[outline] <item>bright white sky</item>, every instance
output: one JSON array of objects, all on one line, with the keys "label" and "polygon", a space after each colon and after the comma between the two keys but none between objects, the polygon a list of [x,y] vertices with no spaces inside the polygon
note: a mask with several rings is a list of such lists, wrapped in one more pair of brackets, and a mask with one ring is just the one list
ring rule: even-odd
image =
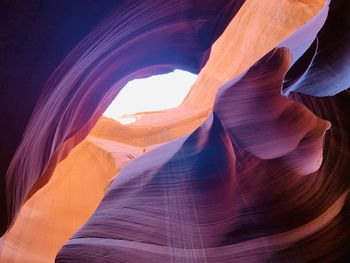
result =
[{"label": "bright white sky", "polygon": [[167,74],[157,75],[142,79],[138,79],[128,82],[126,86],[122,89],[103,115],[116,120],[123,124],[128,124],[136,121],[136,117],[132,117],[122,116],[133,114],[140,112],[158,111],[160,110],[174,108],[180,105],[188,93],[191,87],[197,79],[197,75],[181,70],[176,70]]}]

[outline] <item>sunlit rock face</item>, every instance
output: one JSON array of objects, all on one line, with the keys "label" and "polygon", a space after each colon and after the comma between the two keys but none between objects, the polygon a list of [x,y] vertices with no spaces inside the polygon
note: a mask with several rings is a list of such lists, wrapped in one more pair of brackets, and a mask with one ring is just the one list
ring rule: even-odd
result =
[{"label": "sunlit rock face", "polygon": [[[107,187],[117,171],[112,153],[100,148],[91,138],[88,138],[75,147],[68,157],[57,166],[50,180],[44,187],[39,190],[26,202],[14,224],[5,236],[1,257],[1,262],[53,262],[57,252],[64,242],[68,240],[71,234],[79,228],[88,218],[96,208],[97,204],[102,198]],[[122,162],[121,158],[116,158],[117,161]],[[131,155],[132,149],[128,149]]]},{"label": "sunlit rock face", "polygon": [[[1,113],[2,135],[0,200],[2,237],[0,241],[0,262],[346,262],[350,260],[349,197],[350,97],[349,88],[349,2],[345,0],[291,1],[287,0],[257,1],[153,1],[149,0],[99,4],[55,3],[39,5],[29,4],[27,8],[8,3],[1,10],[22,18],[15,23],[10,17],[6,22],[12,30],[6,45],[2,49],[8,54],[1,63],[5,88],[0,99],[4,109]],[[176,67],[200,74],[188,95],[179,107],[155,112],[145,112],[131,125],[123,125],[101,115],[125,84],[133,79],[171,71]],[[33,32],[33,40],[27,40],[24,32]],[[68,39],[66,33],[79,31],[76,36]],[[50,44],[43,50],[41,45],[46,38]],[[86,16],[75,16],[85,10]],[[11,65],[11,55],[17,59]]]}]

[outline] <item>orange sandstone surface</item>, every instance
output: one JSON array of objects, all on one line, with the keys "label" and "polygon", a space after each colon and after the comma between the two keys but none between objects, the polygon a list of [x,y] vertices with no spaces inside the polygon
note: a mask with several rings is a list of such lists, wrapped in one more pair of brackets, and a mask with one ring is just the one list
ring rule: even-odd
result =
[{"label": "orange sandstone surface", "polygon": [[209,60],[200,73],[199,77],[181,106],[177,108],[153,113],[140,113],[141,118],[132,124],[124,126],[113,120],[103,117],[98,122],[88,137],[75,147],[65,159],[58,164],[49,182],[39,190],[25,203],[14,224],[2,239],[3,245],[0,257],[0,261],[9,263],[52,262],[62,245],[82,226],[95,210],[109,185],[119,171],[129,162],[158,145],[185,135],[196,129],[206,118],[211,112],[217,90],[225,83],[245,70],[271,49],[312,18],[324,6],[325,0],[306,1],[278,0],[265,1],[257,0],[248,0],[244,5],[212,48]]}]

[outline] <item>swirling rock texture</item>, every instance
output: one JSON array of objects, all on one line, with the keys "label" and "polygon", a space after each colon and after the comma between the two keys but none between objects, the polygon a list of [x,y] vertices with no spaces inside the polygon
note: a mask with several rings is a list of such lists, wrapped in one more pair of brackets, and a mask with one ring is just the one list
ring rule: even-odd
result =
[{"label": "swirling rock texture", "polygon": [[[349,60],[350,1],[344,0],[275,0],[163,1],[94,1],[3,3],[1,8],[5,38],[1,42],[1,137],[0,223],[2,236],[0,240],[0,262],[344,262],[350,261],[349,205],[350,125]],[[124,126],[100,115],[128,80],[171,71],[174,67],[200,73],[185,101],[176,109],[140,114],[140,119],[131,125]]]}]

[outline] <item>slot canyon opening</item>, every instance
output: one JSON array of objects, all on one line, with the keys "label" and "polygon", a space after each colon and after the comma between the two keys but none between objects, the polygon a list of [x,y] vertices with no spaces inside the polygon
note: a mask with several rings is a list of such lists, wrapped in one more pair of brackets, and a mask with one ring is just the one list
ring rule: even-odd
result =
[{"label": "slot canyon opening", "polygon": [[129,82],[123,88],[104,113],[103,115],[113,119],[124,125],[131,124],[141,117],[138,113],[152,112],[164,110],[178,107],[183,101],[197,78],[197,75],[186,71],[176,69],[172,72],[166,74],[154,75],[148,78],[136,79]]},{"label": "slot canyon opening", "polygon": [[[27,240],[32,239],[32,233],[36,233],[36,242],[31,242],[31,251],[38,256],[44,249],[48,258],[53,259],[58,251],[69,239],[89,218],[97,208],[109,187],[123,167],[136,158],[162,144],[187,134],[197,128],[206,117],[202,112],[199,116],[198,111],[181,105],[197,79],[197,75],[181,70],[176,70],[167,74],[155,75],[148,78],[132,80],[124,87],[99,120],[86,138],[73,148],[66,158],[58,163],[49,181],[28,199],[7,236],[8,240],[16,240],[20,234],[22,239]],[[49,206],[52,216],[46,219],[46,214],[39,211],[47,211]],[[32,215],[35,210],[35,220],[28,221],[27,215]],[[47,241],[51,235],[56,237],[51,243]],[[60,222],[66,222],[63,231]],[[22,229],[32,229],[24,234]],[[5,254],[10,250],[5,248]]]}]

